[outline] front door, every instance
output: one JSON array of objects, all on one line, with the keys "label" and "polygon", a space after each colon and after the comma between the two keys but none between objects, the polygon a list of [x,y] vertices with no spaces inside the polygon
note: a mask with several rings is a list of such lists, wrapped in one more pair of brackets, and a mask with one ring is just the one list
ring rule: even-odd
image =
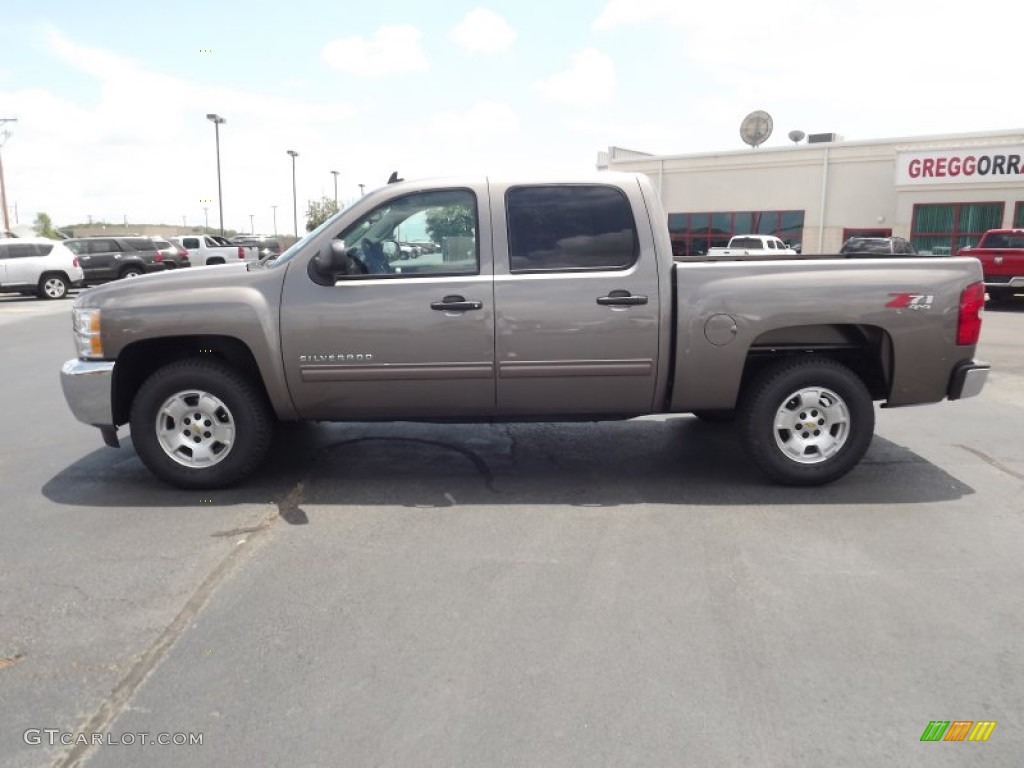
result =
[{"label": "front door", "polygon": [[495,408],[493,279],[487,184],[472,187],[435,188],[406,194],[396,191],[354,219],[343,216],[330,240],[343,242],[332,274],[325,276],[305,253],[289,266],[281,299],[282,354],[291,396],[303,419],[346,420],[413,417],[453,418],[490,416]]},{"label": "front door", "polygon": [[495,227],[508,235],[496,238],[495,263],[496,343],[498,410],[503,415],[533,415],[640,414],[652,411],[659,355],[659,277],[653,237],[640,189],[597,184],[554,184],[542,185],[491,187]]}]

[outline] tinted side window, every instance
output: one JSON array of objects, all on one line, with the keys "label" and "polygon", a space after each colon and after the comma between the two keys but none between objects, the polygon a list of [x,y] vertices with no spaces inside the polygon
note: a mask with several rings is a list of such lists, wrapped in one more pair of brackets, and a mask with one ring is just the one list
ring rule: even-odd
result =
[{"label": "tinted side window", "polygon": [[199,239],[192,237],[182,238],[183,247],[187,249],[200,249]]},{"label": "tinted side window", "polygon": [[8,258],[22,258],[36,256],[37,254],[36,246],[33,244],[17,243],[13,243],[8,246]]},{"label": "tinted side window", "polygon": [[626,269],[636,262],[638,250],[638,240],[629,201],[620,189],[600,185],[512,187],[506,194],[509,240],[510,268],[513,273],[545,271]]},{"label": "tinted side window", "polygon": [[128,238],[123,242],[131,248],[138,251],[148,251],[155,250],[155,246],[151,240],[146,238]]},{"label": "tinted side window", "polygon": [[116,241],[108,239],[100,239],[96,240],[88,241],[88,253],[92,254],[96,254],[112,252],[120,252],[121,248]]},{"label": "tinted side window", "polygon": [[49,255],[53,249],[53,244],[47,244],[39,243],[35,246],[38,255],[43,256]]}]

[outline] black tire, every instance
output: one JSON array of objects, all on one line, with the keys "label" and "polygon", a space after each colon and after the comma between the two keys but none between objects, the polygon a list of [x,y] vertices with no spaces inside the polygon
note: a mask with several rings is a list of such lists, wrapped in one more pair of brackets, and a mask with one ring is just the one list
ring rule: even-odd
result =
[{"label": "black tire", "polygon": [[[259,388],[228,365],[218,360],[193,358],[170,364],[156,371],[143,383],[132,403],[130,420],[133,443],[141,459],[152,472],[166,482],[183,489],[211,489],[227,487],[240,481],[257,469],[266,456],[272,440],[274,423],[269,406]],[[191,440],[199,444],[197,451],[211,455],[207,463],[192,452]],[[171,411],[183,404],[190,409],[187,413],[175,415]],[[191,409],[204,417],[199,420],[193,419]],[[158,435],[158,418],[162,419],[163,429]],[[221,409],[212,408],[218,402]]]},{"label": "black tire", "polygon": [[225,263],[224,259],[220,257],[213,257],[206,260],[206,265],[217,265]]},{"label": "black tire", "polygon": [[717,409],[715,410],[706,410],[694,411],[692,414],[702,421],[714,424],[723,424],[732,423],[736,417],[736,411],[729,409]]},{"label": "black tire", "polygon": [[41,276],[38,286],[36,294],[40,299],[49,300],[54,300],[67,298],[70,287],[70,283],[68,279],[65,275],[57,273],[48,273]]},{"label": "black tire", "polygon": [[140,276],[144,273],[142,268],[134,266],[123,268],[118,274],[118,279],[134,278]]},{"label": "black tire", "polygon": [[[814,486],[832,482],[851,471],[864,455],[873,437],[875,416],[872,399],[862,380],[848,367],[827,358],[812,357],[782,361],[765,369],[752,381],[743,394],[741,416],[744,447],[754,463],[777,483],[798,486]],[[777,420],[786,423],[792,420],[793,429],[776,428]]]}]

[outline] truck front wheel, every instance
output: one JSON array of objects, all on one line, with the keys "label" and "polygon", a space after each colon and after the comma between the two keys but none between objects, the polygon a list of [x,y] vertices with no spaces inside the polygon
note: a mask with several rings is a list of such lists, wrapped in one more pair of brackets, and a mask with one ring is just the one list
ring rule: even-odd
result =
[{"label": "truck front wheel", "polygon": [[743,439],[747,452],[755,463],[777,483],[800,486],[822,485],[842,477],[860,461],[872,440],[874,429],[874,409],[871,397],[863,382],[851,369],[833,360],[816,357],[783,361],[767,368],[752,382],[747,392],[741,415]]},{"label": "truck front wheel", "polygon": [[133,443],[142,461],[159,478],[177,487],[189,489],[209,489],[226,487],[239,481],[254,471],[266,456],[272,437],[272,418],[264,397],[255,386],[231,367],[215,359],[190,359],[170,364],[156,371],[141,386],[132,404],[130,420]]}]

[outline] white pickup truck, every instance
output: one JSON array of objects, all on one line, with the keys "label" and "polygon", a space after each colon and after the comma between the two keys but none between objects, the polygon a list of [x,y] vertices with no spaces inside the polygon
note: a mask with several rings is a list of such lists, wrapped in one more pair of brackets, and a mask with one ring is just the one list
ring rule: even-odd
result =
[{"label": "white pickup truck", "polygon": [[797,252],[777,237],[768,235],[749,234],[733,236],[726,247],[713,247],[708,250],[706,258],[745,256],[773,256],[796,255]]},{"label": "white pickup truck", "polygon": [[210,235],[187,235],[168,238],[188,251],[189,258],[193,266],[200,266],[231,263],[255,262],[259,260],[259,246],[231,244],[226,238]]}]

